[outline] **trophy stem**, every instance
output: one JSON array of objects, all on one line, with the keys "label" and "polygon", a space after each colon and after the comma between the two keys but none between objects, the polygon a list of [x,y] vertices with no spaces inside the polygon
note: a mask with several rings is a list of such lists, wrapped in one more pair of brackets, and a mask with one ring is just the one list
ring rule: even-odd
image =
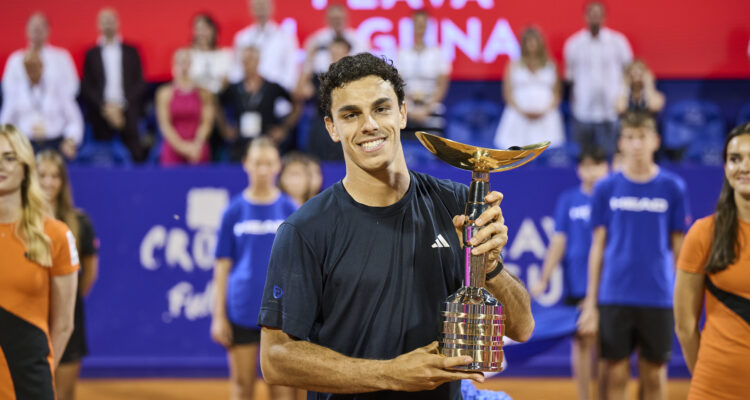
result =
[{"label": "trophy stem", "polygon": [[467,218],[464,227],[465,269],[465,286],[470,287],[483,287],[486,275],[485,267],[486,255],[479,255],[470,254],[473,248],[469,241],[480,228],[475,225],[475,220],[490,206],[485,202],[485,198],[489,191],[490,187],[489,182],[489,172],[481,172],[473,171],[465,211]]}]

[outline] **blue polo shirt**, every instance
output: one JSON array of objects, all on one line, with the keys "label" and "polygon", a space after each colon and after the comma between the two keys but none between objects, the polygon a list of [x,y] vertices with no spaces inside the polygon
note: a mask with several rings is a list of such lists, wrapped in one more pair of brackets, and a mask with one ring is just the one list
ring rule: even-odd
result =
[{"label": "blue polo shirt", "polygon": [[598,183],[595,187],[592,197],[591,223],[593,228],[604,226],[607,230],[606,244],[603,259],[598,302],[603,305],[623,305],[649,307],[672,307],[675,267],[670,238],[672,233],[685,231],[690,219],[685,183],[679,176],[661,169],[654,178],[644,183],[631,182],[621,173],[612,174]]}]

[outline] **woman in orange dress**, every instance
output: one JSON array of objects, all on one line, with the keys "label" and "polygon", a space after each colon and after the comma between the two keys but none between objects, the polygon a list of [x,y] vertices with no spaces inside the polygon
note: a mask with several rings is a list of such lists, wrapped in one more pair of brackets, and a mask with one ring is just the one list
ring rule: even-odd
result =
[{"label": "woman in orange dress", "polygon": [[52,218],[38,183],[32,146],[26,136],[11,125],[0,125],[0,399],[17,400],[29,399],[42,400],[55,400],[53,370],[60,360],[73,328],[75,299],[77,283],[78,256],[73,235],[65,224]]},{"label": "woman in orange dress", "polygon": [[[684,241],[677,265],[674,308],[677,333],[687,365],[693,375],[688,400],[707,399],[746,400],[750,394],[750,246],[750,137],[750,122],[737,127],[728,135],[724,149],[724,165],[725,177],[715,214],[698,220],[691,228]],[[706,316],[704,329],[700,331],[699,327],[704,299]]]}]

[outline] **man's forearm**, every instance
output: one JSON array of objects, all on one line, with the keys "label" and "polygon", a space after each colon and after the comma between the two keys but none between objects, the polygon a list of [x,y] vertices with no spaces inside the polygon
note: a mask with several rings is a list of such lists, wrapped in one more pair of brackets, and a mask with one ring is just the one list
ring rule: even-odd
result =
[{"label": "man's forearm", "polygon": [[505,336],[517,341],[523,342],[529,339],[533,331],[535,323],[531,312],[530,297],[527,291],[521,281],[504,269],[501,273],[486,283],[487,289],[502,303],[505,316]]},{"label": "man's forearm", "polygon": [[268,344],[263,342],[267,334],[278,335],[284,332],[263,328],[261,343],[261,366],[265,380],[270,384],[276,384],[301,388],[326,393],[363,393],[389,389],[389,378],[387,377],[388,361],[363,359],[348,357],[332,350],[310,342],[301,340],[292,340],[281,343]]}]

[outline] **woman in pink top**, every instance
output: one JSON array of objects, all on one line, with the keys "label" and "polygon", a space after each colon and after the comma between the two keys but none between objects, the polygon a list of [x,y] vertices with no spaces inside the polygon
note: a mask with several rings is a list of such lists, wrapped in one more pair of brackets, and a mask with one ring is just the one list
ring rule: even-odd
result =
[{"label": "woman in pink top", "polygon": [[192,81],[189,74],[190,70],[191,58],[189,50],[181,49],[175,52],[173,59],[173,82],[164,85],[158,89],[156,96],[156,108],[158,125],[165,139],[159,161],[164,165],[197,164],[210,162],[210,150],[207,142],[214,120],[214,102],[210,93],[196,86]]}]

